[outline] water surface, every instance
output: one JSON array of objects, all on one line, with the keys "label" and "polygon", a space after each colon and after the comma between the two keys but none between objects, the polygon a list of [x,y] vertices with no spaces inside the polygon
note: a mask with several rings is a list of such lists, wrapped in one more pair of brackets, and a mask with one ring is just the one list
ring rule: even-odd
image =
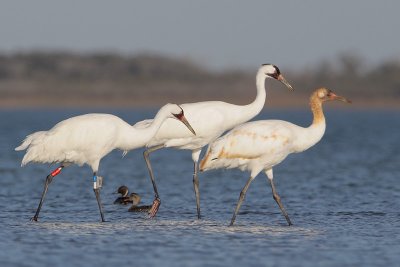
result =
[{"label": "water surface", "polygon": [[[101,193],[107,222],[99,223],[100,217],[92,188],[91,171],[88,166],[66,168],[51,184],[37,224],[30,221],[39,201],[45,177],[55,166],[31,164],[23,168],[19,166],[24,153],[12,151],[26,135],[34,131],[48,129],[60,120],[87,112],[82,110],[32,110],[0,111],[0,150],[0,266],[58,266],[62,265],[131,266],[256,266],[397,266],[400,259],[400,152],[400,111],[338,111],[331,109],[327,111],[327,131],[322,141],[304,153],[292,155],[274,169],[276,187],[294,225],[289,227],[272,197],[266,177],[260,174],[251,185],[234,227],[228,227],[238,196],[248,177],[247,173],[234,170],[218,170],[200,174],[201,200],[203,219],[197,221],[195,202],[192,186],[192,163],[189,151],[163,150],[151,155],[162,203],[157,219],[149,220],[144,213],[129,213],[126,206],[112,205],[116,196],[112,194],[122,183],[142,195],[142,204],[151,204],[153,196],[152,188],[142,156],[142,150],[132,151],[123,159],[119,151],[113,152],[101,161],[100,172],[105,179]],[[276,118],[283,119],[305,126],[312,120],[308,111],[266,111],[258,119]],[[153,110],[107,110],[132,122],[154,116]]]}]

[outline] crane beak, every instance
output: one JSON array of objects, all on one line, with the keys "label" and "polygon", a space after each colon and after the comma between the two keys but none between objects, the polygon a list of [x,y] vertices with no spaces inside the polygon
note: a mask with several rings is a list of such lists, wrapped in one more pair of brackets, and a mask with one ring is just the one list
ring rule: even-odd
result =
[{"label": "crane beak", "polygon": [[196,135],[196,133],[190,124],[187,120],[183,114],[182,116],[178,118],[193,134]]},{"label": "crane beak", "polygon": [[278,78],[276,79],[281,82],[285,85],[285,86],[289,88],[289,90],[293,91],[294,89],[284,77],[282,74],[279,74]]},{"label": "crane beak", "polygon": [[352,103],[352,101],[345,98],[341,96],[339,96],[331,92],[329,96],[331,100],[337,100],[347,103]]},{"label": "crane beak", "polygon": [[178,106],[181,110],[182,111],[178,114],[172,114],[174,115],[176,119],[180,120],[195,136],[196,134],[196,133],[190,124],[187,120],[184,115],[184,112],[181,106],[178,105]]}]

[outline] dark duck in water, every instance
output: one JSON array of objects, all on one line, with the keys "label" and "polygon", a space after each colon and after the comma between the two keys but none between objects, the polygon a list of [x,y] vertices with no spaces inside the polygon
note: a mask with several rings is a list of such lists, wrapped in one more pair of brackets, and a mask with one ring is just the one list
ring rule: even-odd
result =
[{"label": "dark duck in water", "polygon": [[133,192],[129,194],[129,190],[127,186],[124,185],[119,187],[117,191],[115,193],[121,194],[121,196],[117,198],[114,202],[114,204],[119,204],[126,205],[130,203],[132,204],[130,208],[127,210],[130,212],[147,212],[151,209],[152,205],[148,205],[138,206],[141,200],[141,196],[137,193]]}]

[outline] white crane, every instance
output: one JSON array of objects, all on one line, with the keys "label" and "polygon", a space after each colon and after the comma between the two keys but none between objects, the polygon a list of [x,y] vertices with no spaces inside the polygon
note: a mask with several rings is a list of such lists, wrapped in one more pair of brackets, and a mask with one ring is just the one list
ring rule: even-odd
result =
[{"label": "white crane", "polygon": [[325,88],[319,88],[311,95],[310,104],[313,115],[313,122],[307,129],[288,122],[279,120],[266,120],[249,122],[236,127],[223,136],[219,138],[209,145],[207,152],[200,164],[200,171],[222,168],[237,168],[251,172],[250,177],[242,190],[235,210],[230,225],[234,223],[236,216],[245,197],[246,192],[254,178],[263,170],[268,177],[272,190],[273,198],[277,203],[286,219],[288,224],[292,225],[288,215],[281,202],[280,197],[276,191],[273,181],[273,167],[283,161],[289,154],[302,152],[314,145],[321,139],[325,131],[326,124],[322,108],[322,103],[330,100],[338,100],[350,103],[350,101],[340,96]]},{"label": "white crane", "polygon": [[164,121],[168,118],[173,118],[182,122],[194,135],[195,133],[185,117],[182,108],[175,104],[167,104],[160,109],[151,124],[147,127],[135,128],[116,116],[108,114],[87,114],[70,118],[60,122],[51,129],[47,131],[40,131],[27,136],[20,146],[14,149],[17,151],[28,149],[23,158],[21,166],[23,166],[30,162],[43,163],[60,163],[59,167],[49,174],[46,179],[43,193],[36,212],[32,220],[37,221],[41,207],[49,185],[54,177],[58,175],[63,168],[71,164],[81,165],[86,164],[90,166],[93,172],[94,190],[99,208],[102,223],[104,219],[99,191],[102,184],[102,178],[97,175],[100,161],[103,157],[115,149],[123,150],[125,153],[130,150],[144,146],[156,133]]},{"label": "white crane", "polygon": [[[150,153],[162,148],[172,148],[192,150],[192,159],[194,163],[194,169],[193,180],[197,209],[197,215],[200,220],[200,203],[198,174],[198,163],[201,149],[226,131],[238,125],[251,119],[261,111],[264,105],[266,97],[265,84],[266,78],[273,78],[283,83],[291,90],[293,90],[292,86],[287,82],[277,67],[271,64],[264,64],[259,69],[256,76],[257,95],[255,100],[251,103],[247,105],[236,105],[219,101],[211,101],[183,104],[181,105],[184,110],[188,120],[196,130],[196,136],[193,136],[189,131],[173,120],[168,119],[161,127],[157,133],[147,144],[148,149],[144,152],[144,156],[149,172],[155,195],[152,208],[149,213],[151,218],[155,216],[161,203],[149,158]],[[134,126],[143,127],[147,126],[153,120],[146,120],[138,123]]]}]

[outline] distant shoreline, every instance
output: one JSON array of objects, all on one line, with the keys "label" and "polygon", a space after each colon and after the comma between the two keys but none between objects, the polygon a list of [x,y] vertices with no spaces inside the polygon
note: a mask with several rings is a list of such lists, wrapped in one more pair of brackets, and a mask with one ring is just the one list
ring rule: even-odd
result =
[{"label": "distant shoreline", "polygon": [[[0,55],[0,109],[45,108],[83,108],[87,107],[122,108],[158,108],[167,103],[188,103],[213,100],[245,105],[252,102],[257,94],[255,82],[256,70],[227,70],[220,72],[215,72],[205,69],[194,63],[183,59],[166,57],[159,55],[148,55],[126,56],[115,54],[78,54],[69,52],[47,53],[34,51],[29,53],[6,55]],[[388,61],[366,68],[360,64],[360,61],[350,56],[339,60],[338,64],[326,63],[316,64],[308,69],[295,70],[281,69],[282,73],[296,90],[290,93],[280,82],[270,80],[266,81],[267,94],[266,107],[273,108],[308,108],[308,97],[314,89],[324,86],[353,101],[351,108],[366,109],[400,109],[400,86],[398,80],[400,76],[400,61]],[[336,103],[335,108],[349,108]]]},{"label": "distant shoreline", "polygon": [[[26,99],[16,98],[0,99],[0,109],[4,110],[21,109],[62,109],[85,108],[121,108],[125,109],[130,108],[143,108],[156,109],[167,103],[175,103],[179,104],[204,101],[213,100],[218,100],[240,105],[248,103],[243,103],[243,99],[231,99],[227,100],[219,99],[208,99],[202,98],[197,100],[195,99],[182,99],[177,101],[170,99],[142,99],[136,100],[127,98],[121,99],[117,98],[109,100],[101,99],[92,99],[92,100],[72,98],[59,100],[61,99],[48,97],[50,98]],[[350,105],[343,105],[339,104],[331,105],[327,105],[327,108],[334,107],[340,109],[381,109],[400,110],[400,99],[377,98],[369,99],[364,99],[350,98],[354,102]],[[267,98],[264,109],[308,109],[308,99],[295,99],[294,97],[286,98],[281,97],[277,98]]]}]

